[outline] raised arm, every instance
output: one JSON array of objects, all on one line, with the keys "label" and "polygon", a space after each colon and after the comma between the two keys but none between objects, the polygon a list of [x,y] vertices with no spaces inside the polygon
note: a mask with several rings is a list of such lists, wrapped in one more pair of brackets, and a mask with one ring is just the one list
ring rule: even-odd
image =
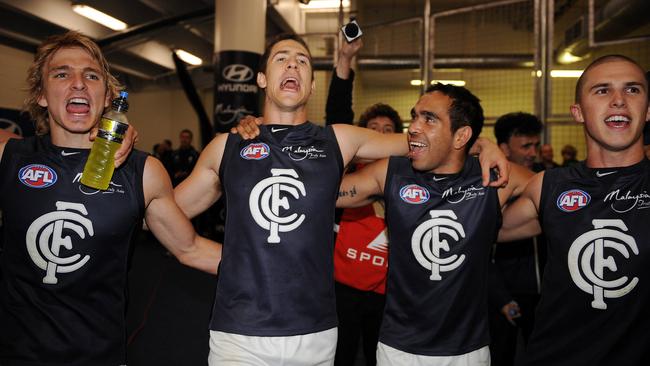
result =
[{"label": "raised arm", "polygon": [[499,232],[498,241],[503,242],[517,240],[535,236],[540,234],[542,230],[538,219],[539,205],[544,172],[540,172],[531,178],[520,197],[504,209],[503,216],[503,223]]},{"label": "raised arm", "polygon": [[219,177],[219,170],[225,147],[228,134],[220,134],[211,141],[206,148],[202,151],[196,164],[190,175],[177,186],[174,190],[175,199],[179,206],[188,218],[192,218],[205,211],[218,200],[222,193]]},{"label": "raised arm", "polygon": [[339,196],[336,203],[337,207],[342,208],[359,207],[370,203],[375,200],[378,196],[383,195],[388,164],[388,159],[383,159],[367,165],[355,172],[344,175],[339,191]]},{"label": "raised arm", "polygon": [[183,213],[174,200],[174,195],[171,182],[161,162],[150,156],[146,161],[143,182],[146,208],[145,217],[147,225],[156,237],[181,263],[215,275],[221,258],[221,244],[209,240],[198,235],[189,220]]},{"label": "raised arm", "polygon": [[354,78],[355,74],[351,67],[352,61],[362,46],[362,41],[360,37],[356,40],[349,43],[344,41],[339,50],[337,63],[331,79],[326,105],[326,113],[325,120],[327,125],[338,123],[352,124],[354,117],[354,113],[352,107],[352,95]]}]

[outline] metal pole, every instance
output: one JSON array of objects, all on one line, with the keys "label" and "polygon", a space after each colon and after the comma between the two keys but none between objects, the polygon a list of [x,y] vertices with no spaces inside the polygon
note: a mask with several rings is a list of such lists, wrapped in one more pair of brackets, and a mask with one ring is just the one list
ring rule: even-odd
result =
[{"label": "metal pole", "polygon": [[533,15],[534,25],[533,29],[534,35],[534,65],[533,69],[534,81],[534,114],[541,117],[541,89],[542,91],[541,79],[538,74],[541,70],[541,61],[542,57],[541,52],[540,20],[541,8],[541,4],[542,0],[534,0],[534,11]]},{"label": "metal pole", "polygon": [[554,31],[554,0],[547,0],[546,33],[546,60],[545,65],[546,69],[544,73],[546,79],[545,84],[544,113],[542,121],[544,122],[544,143],[550,143],[551,139],[551,129],[547,127],[548,118],[552,113],[552,79],[550,75],[554,61],[553,59]]},{"label": "metal pole", "polygon": [[432,65],[430,52],[431,40],[430,35],[431,29],[430,0],[425,0],[424,12],[423,17],[423,34],[422,51],[421,74],[422,86],[421,90],[423,95],[430,82],[431,74],[430,70]]},{"label": "metal pole", "polygon": [[547,0],[541,0],[540,14],[540,65],[541,75],[540,106],[539,119],[545,124],[547,111],[547,97],[548,75],[547,54],[548,50],[547,15]]}]

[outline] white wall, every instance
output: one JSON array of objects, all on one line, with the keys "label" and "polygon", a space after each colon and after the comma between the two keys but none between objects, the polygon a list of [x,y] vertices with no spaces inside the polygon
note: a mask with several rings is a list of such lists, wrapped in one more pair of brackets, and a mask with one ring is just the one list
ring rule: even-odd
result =
[{"label": "white wall", "polygon": [[26,87],[26,82],[27,70],[32,61],[33,57],[31,53],[26,52],[0,45],[0,107],[16,109],[21,109],[27,94],[24,90]]},{"label": "white wall", "polygon": [[200,150],[199,125],[198,118],[181,89],[173,90],[153,91],[129,94],[129,100],[130,108],[128,113],[129,121],[137,128],[139,135],[138,149],[150,152],[153,145],[165,139],[171,139],[174,148],[178,148],[179,144],[178,140],[179,132],[183,129],[190,129],[194,134],[193,145]]}]

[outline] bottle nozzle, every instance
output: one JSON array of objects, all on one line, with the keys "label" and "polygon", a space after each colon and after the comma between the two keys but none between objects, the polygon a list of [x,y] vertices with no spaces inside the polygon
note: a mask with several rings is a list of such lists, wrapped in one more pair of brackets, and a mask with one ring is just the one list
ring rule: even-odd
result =
[{"label": "bottle nozzle", "polygon": [[112,108],[117,111],[120,112],[124,112],[128,111],[129,105],[127,101],[128,93],[127,91],[120,91],[119,93],[119,97],[114,99],[112,102]]}]

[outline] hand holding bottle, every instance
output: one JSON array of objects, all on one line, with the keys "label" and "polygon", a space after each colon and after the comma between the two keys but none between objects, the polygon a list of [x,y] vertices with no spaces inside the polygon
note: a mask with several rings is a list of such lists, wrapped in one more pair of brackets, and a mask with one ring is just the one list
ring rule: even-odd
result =
[{"label": "hand holding bottle", "polygon": [[121,146],[129,126],[125,113],[128,111],[127,92],[121,91],[119,97],[112,101],[111,109],[103,115],[100,121],[97,135],[93,144],[81,178],[81,183],[85,185],[96,189],[105,190],[108,188],[115,166],[115,154]]}]

